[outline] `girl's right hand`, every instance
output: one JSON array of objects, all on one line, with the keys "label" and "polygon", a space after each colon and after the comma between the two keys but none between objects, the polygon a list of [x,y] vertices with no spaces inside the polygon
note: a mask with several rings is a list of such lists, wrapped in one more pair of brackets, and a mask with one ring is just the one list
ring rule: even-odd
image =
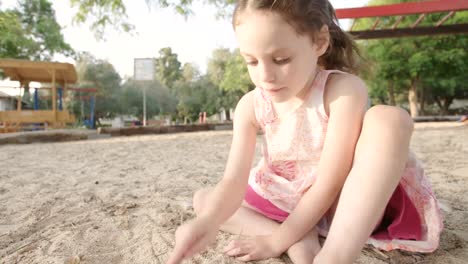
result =
[{"label": "girl's right hand", "polygon": [[198,217],[182,225],[176,230],[175,237],[175,246],[166,264],[176,264],[181,263],[183,259],[188,258],[202,251],[210,244],[214,242],[219,229],[219,227],[215,226],[211,223],[205,218],[200,218]]}]

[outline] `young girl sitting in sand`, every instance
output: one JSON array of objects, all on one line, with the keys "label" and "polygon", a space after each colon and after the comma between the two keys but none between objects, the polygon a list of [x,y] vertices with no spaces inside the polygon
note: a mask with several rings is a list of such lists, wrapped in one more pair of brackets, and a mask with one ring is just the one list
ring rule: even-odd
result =
[{"label": "young girl sitting in sand", "polygon": [[[354,58],[356,49],[354,43],[338,26],[334,9],[327,0],[239,0],[234,13],[233,22],[241,53],[247,64],[251,79],[257,88],[242,97],[236,108],[232,144],[223,179],[213,188],[202,189],[195,193],[193,206],[197,217],[177,229],[175,246],[167,263],[177,263],[202,251],[214,241],[219,229],[235,234],[247,235],[251,238],[233,240],[225,249],[225,253],[242,261],[261,260],[287,253],[294,263],[353,263],[366,242],[384,250],[399,249],[423,252],[433,252],[438,246],[442,222],[437,202],[419,163],[409,151],[409,144],[413,126],[412,121],[406,112],[396,107],[378,106],[367,109],[368,95],[364,83],[350,72],[356,72]],[[263,159],[251,170],[258,130],[264,132]],[[319,245],[318,234],[326,237],[323,247]]]}]

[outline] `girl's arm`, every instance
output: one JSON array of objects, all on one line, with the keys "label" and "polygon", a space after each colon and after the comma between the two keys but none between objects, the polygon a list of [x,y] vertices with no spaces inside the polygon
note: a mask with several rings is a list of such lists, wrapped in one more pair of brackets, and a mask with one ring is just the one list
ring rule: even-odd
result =
[{"label": "girl's arm", "polygon": [[212,242],[215,238],[220,225],[230,217],[239,207],[243,199],[248,180],[248,177],[255,149],[257,131],[253,106],[253,93],[249,92],[239,102],[236,108],[233,139],[229,156],[223,179],[215,187],[205,203],[205,207],[200,215],[188,222],[178,228],[176,232],[176,242],[173,250],[167,262],[169,264],[178,264],[185,258],[191,257],[201,251]]},{"label": "girl's arm", "polygon": [[253,102],[253,92],[249,92],[241,98],[236,108],[233,132],[233,138],[228,159],[223,178],[215,187],[199,217],[210,219],[210,222],[217,226],[221,225],[224,222],[238,209],[243,200],[248,182],[248,178],[255,151],[256,139],[258,127],[255,117]]},{"label": "girl's arm", "polygon": [[317,179],[305,194],[295,209],[277,231],[273,233],[272,239],[280,251],[284,251],[300,239],[314,227],[331,206],[337,198],[351,169],[355,148],[361,129],[363,117],[366,110],[367,100],[367,90],[365,85],[358,77],[348,74],[333,74],[327,84],[324,97],[325,108],[329,114],[329,119],[326,137],[319,164]]}]

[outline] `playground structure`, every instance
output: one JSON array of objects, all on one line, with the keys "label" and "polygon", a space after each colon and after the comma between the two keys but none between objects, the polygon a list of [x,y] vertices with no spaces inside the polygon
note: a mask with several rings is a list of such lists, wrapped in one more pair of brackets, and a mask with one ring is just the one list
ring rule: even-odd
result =
[{"label": "playground structure", "polygon": [[[74,87],[67,87],[68,92],[72,92],[76,93],[72,96],[68,95],[67,98],[74,100],[72,101],[77,101],[81,102],[81,115],[83,124],[88,128],[95,128],[94,124],[95,122],[95,107],[97,88],[90,88],[82,87],[78,88]],[[39,110],[39,103],[40,99],[50,99],[52,96],[39,96],[38,92],[39,88],[35,88],[33,100],[34,104],[34,110]],[[57,88],[58,98],[58,110],[61,111],[63,110],[63,104],[64,100],[63,93],[63,88]],[[85,114],[84,107],[84,101],[89,101],[90,112],[88,116],[90,118],[84,118]],[[40,90],[52,90],[52,87],[41,87]]]},{"label": "playground structure", "polygon": [[[0,59],[0,69],[3,70],[5,77],[9,77],[13,81],[19,81],[20,85],[20,90],[17,101],[16,111],[0,111],[0,132],[14,132],[23,130],[26,126],[31,125],[37,128],[63,128],[68,123],[75,123],[76,117],[66,110],[67,95],[70,90],[81,92],[91,92],[95,93],[96,89],[89,88],[87,89],[73,88],[68,85],[77,82],[77,76],[75,68],[72,64],[67,63],[47,62],[42,62],[12,59]],[[51,87],[42,89],[50,89],[52,92],[52,110],[39,110],[39,102],[38,89],[36,88],[34,94],[34,106],[33,110],[26,110],[22,109],[21,89],[29,89],[29,82],[51,83]],[[89,96],[88,100],[91,100],[92,110],[90,115],[92,123],[94,123],[94,96]],[[57,88],[58,85],[64,88]]]},{"label": "playground structure", "polygon": [[[369,6],[365,7],[337,9],[336,14],[338,19],[354,19],[351,27],[348,33],[359,39],[369,39],[396,38],[414,36],[449,34],[464,34],[468,33],[468,23],[464,23],[445,25],[444,23],[457,12],[468,10],[468,1],[464,0],[436,0],[434,1],[427,1],[409,2],[377,6]],[[441,13],[446,12],[448,13],[434,24],[430,26],[418,26],[429,13]],[[369,29],[363,30],[353,30],[356,21],[361,18],[375,18],[373,25]],[[399,27],[400,23],[409,15],[419,15],[417,20],[408,27]],[[386,23],[381,23],[384,17],[396,17],[395,22],[391,25],[383,25]]]}]

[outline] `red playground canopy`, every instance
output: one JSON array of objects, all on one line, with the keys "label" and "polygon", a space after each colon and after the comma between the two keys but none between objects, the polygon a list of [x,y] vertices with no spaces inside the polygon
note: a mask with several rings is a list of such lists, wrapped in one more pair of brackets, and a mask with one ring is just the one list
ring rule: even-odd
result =
[{"label": "red playground canopy", "polygon": [[[410,36],[432,35],[441,34],[464,34],[468,33],[468,23],[444,25],[445,22],[458,11],[464,11],[468,10],[468,0],[436,0],[434,1],[429,1],[409,2],[396,4],[377,6],[372,6],[356,8],[337,9],[336,14],[339,19],[355,19],[354,21],[360,18],[375,18],[373,26],[367,30],[353,31],[354,22],[349,31],[349,33],[353,35],[358,39],[367,39],[388,38]],[[443,12],[448,13],[437,22],[431,26],[417,26],[428,13],[441,13]],[[419,15],[418,19],[411,25],[405,28],[399,28],[398,26],[406,15]],[[380,29],[379,24],[383,17],[396,17],[395,22],[391,25],[382,26]]]}]

